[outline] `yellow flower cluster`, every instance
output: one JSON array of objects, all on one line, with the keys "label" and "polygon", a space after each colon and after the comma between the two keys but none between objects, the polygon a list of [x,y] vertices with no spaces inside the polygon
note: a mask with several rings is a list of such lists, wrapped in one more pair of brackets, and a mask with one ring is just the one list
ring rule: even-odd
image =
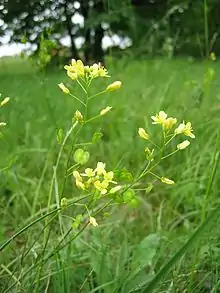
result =
[{"label": "yellow flower cluster", "polygon": [[[164,129],[169,130],[177,123],[177,119],[172,117],[167,118],[167,114],[163,111],[161,111],[155,116],[151,116],[152,120],[153,120],[153,124],[158,124],[162,125]],[[177,135],[178,134],[183,134],[192,138],[195,138],[195,134],[194,136],[193,131],[190,121],[185,124],[184,120],[183,122],[179,124],[179,126],[175,129],[174,133]]]},{"label": "yellow flower cluster", "polygon": [[160,124],[166,129],[170,129],[177,123],[177,119],[172,117],[167,118],[167,114],[163,111],[160,111],[158,115],[157,113],[156,116],[151,116],[152,120],[154,121],[153,124]]},{"label": "yellow flower cluster", "polygon": [[[121,189],[121,186],[116,184],[118,183],[114,181],[113,182],[114,172],[112,171],[107,172],[105,168],[105,164],[103,162],[99,162],[98,161],[97,166],[94,170],[91,168],[86,168],[83,174],[76,171],[73,172],[73,176],[75,177],[75,182],[77,187],[83,190],[93,189],[95,193],[95,191],[102,195],[109,193],[111,194],[115,193]],[[111,184],[115,184],[117,186],[112,187],[111,188]],[[86,180],[83,179],[86,178]]]},{"label": "yellow flower cluster", "polygon": [[80,78],[86,78],[93,79],[99,77],[109,77],[107,69],[99,63],[97,65],[96,63],[90,66],[85,66],[81,60],[78,60],[72,59],[71,64],[67,65],[64,66],[64,67],[67,71],[67,75],[73,80]]}]

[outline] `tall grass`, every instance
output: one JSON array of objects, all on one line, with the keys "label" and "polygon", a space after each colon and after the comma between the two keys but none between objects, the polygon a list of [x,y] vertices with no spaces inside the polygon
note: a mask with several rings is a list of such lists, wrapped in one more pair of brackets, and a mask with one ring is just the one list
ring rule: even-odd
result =
[{"label": "tall grass", "polygon": [[[77,240],[73,242],[75,235],[68,232],[68,218],[62,220],[63,235],[67,234],[67,238],[58,237],[60,228],[55,217],[58,211],[56,201],[51,201],[47,207],[51,176],[55,173],[52,167],[59,152],[56,141],[56,133],[59,128],[66,128],[77,107],[77,102],[64,98],[56,85],[64,79],[63,71],[57,68],[45,74],[37,72],[30,63],[16,59],[0,60],[0,88],[2,93],[12,97],[10,106],[4,109],[3,115],[8,125],[1,140],[0,169],[7,167],[0,178],[2,220],[0,226],[1,259],[0,278],[0,287],[3,292],[124,292],[151,292],[155,289],[159,292],[183,292],[188,285],[189,292],[201,292],[211,287],[212,292],[218,292],[218,237],[214,223],[218,223],[218,207],[219,171],[218,167],[219,149],[217,135],[219,127],[219,85],[214,76],[209,74],[208,68],[214,68],[216,78],[218,74],[218,63],[197,62],[185,60],[161,60],[137,61],[124,58],[120,60],[109,60],[108,65],[111,75],[123,82],[125,88],[113,98],[107,94],[107,100],[114,108],[102,126],[95,121],[81,133],[84,141],[90,140],[94,132],[103,132],[103,140],[89,148],[92,154],[91,163],[104,158],[111,169],[118,169],[124,165],[129,171],[141,167],[143,160],[143,142],[136,139],[138,127],[143,126],[148,130],[150,115],[162,109],[167,111],[170,115],[191,121],[195,131],[196,139],[185,153],[171,158],[160,166],[160,171],[175,179],[176,184],[173,188],[157,185],[148,193],[140,191],[139,196],[141,204],[137,207],[111,207],[107,210],[110,214],[96,230],[85,230]],[[65,193],[71,203],[82,200],[73,186],[67,182]],[[103,108],[106,102],[100,96],[91,109],[91,114],[95,113],[95,108]],[[67,153],[60,160],[61,166],[57,171],[59,181],[63,175]],[[157,136],[157,132],[151,132],[152,136]],[[69,142],[66,150],[72,148]],[[70,210],[69,216],[76,211]],[[101,89],[98,80],[96,86]],[[196,251],[197,258],[192,258]],[[47,222],[42,221],[47,216]]]}]

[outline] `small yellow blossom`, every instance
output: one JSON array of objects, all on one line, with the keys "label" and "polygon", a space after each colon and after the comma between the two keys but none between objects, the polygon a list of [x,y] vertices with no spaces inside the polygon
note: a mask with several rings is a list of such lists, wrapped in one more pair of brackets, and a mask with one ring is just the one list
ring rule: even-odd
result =
[{"label": "small yellow blossom", "polygon": [[175,134],[183,134],[192,138],[195,138],[195,135],[192,133],[193,131],[192,127],[190,122],[188,122],[185,124],[184,120],[183,123],[180,124],[175,130]]},{"label": "small yellow blossom", "polygon": [[87,168],[86,167],[85,172],[86,173],[80,175],[84,176],[91,177],[95,176],[95,171],[91,168]]},{"label": "small yellow blossom", "polygon": [[77,171],[73,171],[73,175],[75,178],[77,180],[82,182],[83,180],[79,172]]},{"label": "small yellow blossom", "polygon": [[183,150],[189,146],[190,144],[191,143],[187,140],[186,140],[181,143],[177,145],[177,149],[179,150]]},{"label": "small yellow blossom", "polygon": [[162,180],[160,181],[166,184],[171,185],[175,183],[174,181],[164,177],[159,178]]},{"label": "small yellow blossom", "polygon": [[66,94],[69,94],[70,92],[68,88],[62,83],[59,83],[58,85],[62,91]]},{"label": "small yellow blossom", "polygon": [[67,71],[67,75],[73,80],[76,80],[78,77],[77,73],[69,71]]},{"label": "small yellow blossom", "polygon": [[85,184],[83,182],[76,179],[76,186],[81,189],[84,190],[85,190]]},{"label": "small yellow blossom", "polygon": [[99,175],[104,175],[106,172],[105,167],[105,163],[99,162],[98,161],[97,166],[95,170],[97,173],[97,175],[101,176]]},{"label": "small yellow blossom", "polygon": [[101,192],[102,196],[103,195],[107,193],[107,188],[109,184],[110,183],[106,180],[103,180],[101,183],[100,180],[98,180],[94,182],[94,186],[97,190]]},{"label": "small yellow blossom", "polygon": [[92,226],[97,227],[98,225],[98,224],[95,218],[90,216],[90,217],[89,221]]},{"label": "small yellow blossom", "polygon": [[213,62],[214,61],[216,60],[216,56],[214,52],[211,52],[210,54],[210,58]]},{"label": "small yellow blossom", "polygon": [[76,69],[77,74],[82,77],[84,76],[84,65],[82,61],[81,60],[77,60],[75,67]]},{"label": "small yellow blossom", "polygon": [[145,128],[139,128],[138,133],[140,137],[146,140],[150,139],[149,138],[149,134],[143,129]]},{"label": "small yellow blossom", "polygon": [[80,111],[77,110],[74,115],[74,117],[76,120],[77,121],[80,123],[83,123],[84,122],[83,117],[83,116]]},{"label": "small yellow blossom", "polygon": [[7,97],[4,99],[3,100],[0,104],[0,106],[2,106],[8,103],[10,99],[11,98]]},{"label": "small yellow blossom", "polygon": [[121,87],[122,83],[121,81],[116,81],[107,86],[106,91],[113,91],[119,89]]},{"label": "small yellow blossom", "polygon": [[4,122],[0,122],[0,126],[5,126],[8,125]]},{"label": "small yellow blossom", "polygon": [[160,111],[158,115],[157,113],[156,116],[151,116],[151,118],[154,122],[151,124],[158,124],[165,125],[166,123],[167,114],[163,111]]},{"label": "small yellow blossom", "polygon": [[94,63],[93,65],[89,67],[89,71],[91,78],[102,77],[109,77],[107,69],[102,66],[101,63]]},{"label": "small yellow blossom", "polygon": [[168,118],[167,118],[164,123],[164,127],[167,129],[171,129],[177,122],[177,119],[172,117]]},{"label": "small yellow blossom", "polygon": [[107,171],[104,175],[104,179],[111,182],[114,176],[114,172],[112,171],[108,172]]},{"label": "small yellow blossom", "polygon": [[110,194],[113,194],[119,191],[122,187],[119,185],[117,186],[116,186],[112,188],[111,187]]},{"label": "small yellow blossom", "polygon": [[112,109],[112,107],[108,106],[107,107],[103,109],[100,111],[100,115],[104,115]]}]

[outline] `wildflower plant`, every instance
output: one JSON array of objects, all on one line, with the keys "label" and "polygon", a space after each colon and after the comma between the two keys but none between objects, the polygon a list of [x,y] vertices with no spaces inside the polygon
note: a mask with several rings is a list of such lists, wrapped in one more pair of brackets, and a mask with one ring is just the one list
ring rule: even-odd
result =
[{"label": "wildflower plant", "polygon": [[170,185],[174,184],[174,181],[163,176],[157,174],[152,171],[155,169],[161,161],[167,158],[176,153],[185,149],[190,145],[190,141],[186,139],[180,143],[176,144],[176,149],[169,153],[165,154],[171,142],[173,142],[177,136],[185,136],[191,138],[195,138],[193,131],[192,126],[190,122],[185,123],[184,121],[177,126],[177,118],[172,117],[168,117],[167,113],[163,111],[159,111],[159,113],[154,116],[151,116],[152,124],[156,126],[156,125],[160,126],[162,141],[161,145],[159,145],[151,139],[151,137],[144,128],[139,128],[138,133],[141,138],[148,142],[148,144],[153,146],[152,150],[147,146],[145,149],[146,158],[148,162],[146,167],[139,177],[140,179],[148,174],[152,175],[163,183]]},{"label": "wildflower plant", "polygon": [[[121,203],[137,203],[137,198],[136,191],[138,184],[142,185],[142,179],[147,175],[152,175],[158,179],[163,183],[170,185],[174,184],[174,181],[162,175],[158,175],[153,171],[161,161],[174,154],[187,148],[190,144],[189,140],[184,140],[180,143],[176,144],[176,149],[170,153],[165,154],[167,147],[176,137],[181,135],[194,138],[193,130],[190,122],[184,122],[177,124],[177,118],[169,117],[164,111],[160,111],[159,113],[151,117],[153,125],[160,126],[162,137],[162,145],[160,146],[152,140],[148,131],[143,128],[138,128],[138,134],[147,144],[144,152],[147,163],[144,161],[143,171],[135,176],[128,184],[122,184],[115,179],[115,174],[113,170],[108,170],[105,162],[97,162],[94,167],[89,164],[90,153],[82,148],[76,149],[73,156],[75,163],[68,168],[72,173],[75,185],[81,193],[88,196],[88,202],[84,204],[86,213],[88,217],[88,223],[95,223],[95,219],[94,215],[97,207],[97,201],[101,201],[105,206],[105,200],[109,199],[107,206],[112,202]],[[119,89],[122,85],[121,81],[116,81],[110,84],[102,91],[90,96],[89,92],[94,79],[101,78],[109,78],[108,70],[100,64],[94,64],[90,66],[85,66],[82,61],[73,59],[70,64],[64,67],[69,78],[81,87],[84,99],[77,97],[62,81],[59,85],[60,89],[67,95],[71,96],[81,104],[81,109],[76,109],[73,120],[74,124],[67,133],[68,137],[74,129],[78,127],[81,129],[90,122],[108,113],[113,107],[107,106],[103,109],[94,117],[88,117],[88,109],[90,100],[107,92],[112,92]],[[77,228],[80,223],[79,218],[73,218],[73,222],[77,222]],[[80,220],[84,219],[81,213]],[[61,203],[64,201],[61,198]],[[91,225],[96,226],[96,224]]]}]

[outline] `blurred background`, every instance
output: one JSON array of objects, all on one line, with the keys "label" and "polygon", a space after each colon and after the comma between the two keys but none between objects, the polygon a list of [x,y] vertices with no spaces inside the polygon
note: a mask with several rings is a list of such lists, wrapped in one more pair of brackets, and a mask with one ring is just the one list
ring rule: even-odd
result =
[{"label": "blurred background", "polygon": [[189,55],[201,58],[211,50],[217,51],[220,45],[219,36],[219,13],[220,5],[218,0],[142,0],[128,0],[72,1],[68,0],[58,1],[16,0],[0,1],[0,27],[1,41],[0,55],[10,55],[24,50],[30,53],[39,51],[41,39],[50,40],[52,54],[54,59],[65,57],[83,58],[86,62],[93,60],[103,60],[104,55],[108,53],[144,55],[153,56],[158,55],[170,57],[174,56]]},{"label": "blurred background", "polygon": [[[81,105],[60,90],[58,84],[62,82],[78,97],[82,94],[77,83],[68,78],[63,67],[73,58],[82,59],[85,64],[102,63],[109,70],[110,78],[95,80],[91,93],[101,91],[113,81],[122,80],[122,86],[120,90],[97,97],[91,101],[88,113],[90,117],[96,116],[104,107],[113,106],[112,111],[82,129],[78,144],[87,143],[83,148],[90,153],[88,167],[94,167],[98,161],[106,162],[107,170],[114,170],[118,181],[124,184],[130,183],[146,161],[144,150],[148,143],[138,137],[138,128],[143,126],[155,141],[160,141],[159,128],[152,125],[151,116],[163,109],[169,116],[177,117],[178,122],[191,121],[196,137],[187,149],[163,161],[156,169],[157,174],[175,180],[175,185],[171,186],[163,184],[150,175],[144,179],[143,188],[134,192],[131,199],[107,209],[108,214],[102,214],[96,219],[100,226],[96,229],[87,229],[78,240],[69,244],[45,264],[37,266],[33,271],[27,271],[44,252],[53,248],[60,236],[59,223],[53,223],[49,241],[45,243],[43,232],[45,222],[40,222],[15,239],[0,256],[0,292],[49,292],[53,293],[94,292],[104,293],[153,292],[153,290],[137,291],[138,286],[145,286],[174,255],[193,234],[196,230],[219,205],[220,171],[219,167],[220,84],[218,78],[220,73],[218,57],[220,50],[220,0],[92,0],[88,1],[56,0],[0,0],[0,87],[1,99],[10,96],[10,102],[0,109],[0,121],[7,121],[7,126],[1,128],[0,155],[0,244],[46,211],[53,169],[60,147],[57,141],[57,133],[66,132],[77,109],[81,111]],[[187,252],[173,262],[166,277],[155,283],[156,292],[178,292],[209,293],[220,292],[219,278],[220,264],[219,215],[209,228],[201,233],[194,246],[189,245]],[[65,147],[57,173],[58,185],[64,186],[63,195],[69,200],[79,196],[80,192],[75,186],[72,176],[65,178],[66,164],[72,145],[70,139]],[[71,219],[80,211],[80,207],[73,207],[64,218],[65,229],[71,227]],[[178,137],[167,151],[172,152],[183,139]],[[51,207],[55,206],[56,200],[53,194]],[[71,156],[69,163],[73,165],[74,161]]]}]

